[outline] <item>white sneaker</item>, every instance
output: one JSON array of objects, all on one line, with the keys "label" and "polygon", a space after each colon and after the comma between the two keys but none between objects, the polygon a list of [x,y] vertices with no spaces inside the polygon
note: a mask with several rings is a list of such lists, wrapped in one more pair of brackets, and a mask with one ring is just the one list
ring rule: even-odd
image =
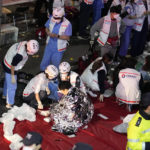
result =
[{"label": "white sneaker", "polygon": [[11,107],[12,109],[12,105],[10,104],[6,104],[6,108],[10,109]]},{"label": "white sneaker", "polygon": [[90,96],[95,97],[96,97],[98,96],[91,91],[89,89],[87,92]]}]

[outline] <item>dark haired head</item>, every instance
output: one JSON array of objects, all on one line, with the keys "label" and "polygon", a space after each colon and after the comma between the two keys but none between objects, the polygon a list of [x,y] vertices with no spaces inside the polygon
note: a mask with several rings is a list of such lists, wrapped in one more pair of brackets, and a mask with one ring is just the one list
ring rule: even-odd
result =
[{"label": "dark haired head", "polygon": [[70,80],[68,81],[60,81],[58,85],[59,90],[61,90],[70,89],[71,87]]},{"label": "dark haired head", "polygon": [[140,108],[144,110],[146,110],[149,105],[150,107],[150,92],[146,92],[148,93],[144,93],[142,96],[140,103]]},{"label": "dark haired head", "polygon": [[126,62],[124,64],[126,69],[127,68],[135,68],[135,66],[137,62],[138,61],[134,58],[133,58],[129,57],[131,58],[126,58]]},{"label": "dark haired head", "polygon": [[121,13],[121,9],[122,9],[121,5],[116,5],[118,6],[112,6],[110,9],[110,13],[115,13],[120,14]]},{"label": "dark haired head", "polygon": [[145,63],[142,69],[146,71],[150,71],[150,56],[147,56],[145,59]]},{"label": "dark haired head", "polygon": [[100,60],[102,59],[98,60],[95,62],[94,63],[92,66],[91,72],[94,74],[94,72],[102,66],[102,60]]},{"label": "dark haired head", "polygon": [[106,53],[103,57],[102,59],[104,63],[107,63],[112,61],[113,59],[113,55],[110,53]]}]

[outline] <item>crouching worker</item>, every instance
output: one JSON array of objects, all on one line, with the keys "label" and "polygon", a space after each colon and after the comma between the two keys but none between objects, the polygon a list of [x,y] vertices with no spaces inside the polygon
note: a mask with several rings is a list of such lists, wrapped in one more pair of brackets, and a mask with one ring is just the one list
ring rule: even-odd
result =
[{"label": "crouching worker", "polygon": [[143,85],[143,79],[141,73],[136,70],[135,67],[135,66],[137,62],[134,58],[128,58],[125,63],[124,66],[125,69],[120,70],[120,71],[117,78],[118,78],[119,83],[117,85],[115,93],[117,99],[120,103],[121,104],[125,103],[126,105],[127,103],[127,108],[130,113],[132,109],[132,105],[139,104],[141,96],[141,92]]},{"label": "crouching worker", "polygon": [[105,65],[111,63],[111,62],[113,58],[113,56],[112,55],[107,53],[107,54],[104,55],[103,58],[101,57],[98,58],[89,65],[82,74],[81,77],[81,78],[83,82],[86,86],[88,90],[87,91],[92,97],[96,97],[98,96],[91,91],[100,92],[100,98],[99,96],[100,101],[103,101],[104,97],[103,95],[105,90],[104,83],[104,82],[106,79],[107,70]]},{"label": "crouching worker", "polygon": [[23,98],[25,102],[26,102],[32,107],[36,109],[38,108],[39,109],[43,109],[43,105],[41,101],[42,100],[44,100],[47,96],[48,94],[49,96],[50,92],[48,89],[48,82],[50,82],[52,80],[56,80],[56,78],[58,74],[58,70],[54,65],[50,65],[46,68],[45,72],[43,72],[37,75],[33,78],[31,80],[27,85],[24,90],[23,93]]},{"label": "crouching worker", "polygon": [[150,150],[150,92],[146,92],[148,93],[143,94],[140,103],[140,109],[135,115],[129,123],[129,125],[127,131],[127,145],[126,150]]},{"label": "crouching worker", "polygon": [[6,54],[4,58],[3,64],[3,68],[5,72],[5,79],[4,83],[3,94],[2,98],[6,98],[7,102],[6,103],[6,107],[9,108],[14,104],[15,100],[15,94],[17,87],[17,71],[23,68],[24,65],[28,59],[28,55],[33,55],[38,52],[39,48],[39,43],[35,40],[31,40],[29,41],[25,41],[18,43],[13,44],[9,49]]}]

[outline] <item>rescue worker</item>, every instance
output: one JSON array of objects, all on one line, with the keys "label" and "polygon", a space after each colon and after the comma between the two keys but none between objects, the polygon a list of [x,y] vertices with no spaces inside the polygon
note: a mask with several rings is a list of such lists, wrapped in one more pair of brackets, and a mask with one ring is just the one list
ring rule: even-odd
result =
[{"label": "rescue worker", "polygon": [[45,25],[46,29],[46,32],[48,36],[47,40],[47,44],[45,49],[41,64],[40,63],[40,67],[41,71],[44,71],[49,64],[52,64],[58,68],[58,67],[60,63],[65,50],[66,50],[67,44],[69,39],[72,34],[72,26],[70,22],[64,17],[64,8],[59,7],[53,9],[53,14],[46,23]]},{"label": "rescue worker", "polygon": [[33,78],[30,81],[25,88],[23,92],[23,97],[24,101],[28,103],[31,107],[41,109],[43,109],[43,105],[41,101],[45,99],[50,93],[50,91],[48,89],[48,84],[51,80],[55,80],[58,74],[58,70],[54,65],[50,65],[46,68],[45,72],[43,72],[37,75]]},{"label": "rescue worker", "polygon": [[122,22],[120,16],[119,18],[120,10],[121,12],[120,6],[113,6],[112,8],[111,6],[110,13],[108,15],[98,20],[92,27],[90,31],[91,37],[91,39],[90,44],[93,45],[94,43],[95,33],[98,32],[99,36],[97,40],[101,47],[101,56],[104,56],[104,54],[109,52],[114,56],[115,56],[120,37],[120,33],[123,33],[125,29],[125,24]]},{"label": "rescue worker", "polygon": [[149,0],[137,0],[135,1],[137,6],[136,9],[136,19],[133,29],[134,29],[133,36],[131,44],[131,56],[134,57],[138,56],[144,53],[143,52],[143,51],[145,47],[147,37],[148,29],[148,25],[150,25],[150,4]]},{"label": "rescue worker", "polygon": [[100,95],[99,100],[103,102],[104,97],[103,95],[105,91],[104,80],[105,82],[106,78],[107,70],[105,65],[109,64],[112,60],[113,59],[112,55],[108,54],[106,54],[102,57],[104,58],[100,57],[98,58],[89,65],[82,74],[81,77],[81,78],[83,82],[89,90],[87,91],[92,97],[96,97],[98,96],[91,91],[95,91],[100,92]]},{"label": "rescue worker", "polygon": [[117,85],[115,93],[117,100],[118,100],[122,103],[128,104],[127,105],[127,109],[128,107],[129,112],[131,112],[131,108],[133,104],[139,104],[141,96],[141,92],[143,84],[143,79],[141,73],[136,70],[135,71],[135,66],[137,61],[136,60],[132,58],[127,58],[129,59],[126,59],[125,69],[120,70],[119,75],[118,73],[119,83]]},{"label": "rescue worker", "polygon": [[3,61],[3,68],[5,72],[5,79],[4,83],[3,94],[2,98],[6,98],[7,102],[6,107],[9,108],[14,104],[15,100],[15,94],[17,87],[17,71],[23,68],[23,67],[28,59],[28,55],[33,55],[38,52],[39,48],[39,43],[35,40],[30,40],[28,41],[24,41],[17,43],[13,44],[9,49],[6,54]]},{"label": "rescue worker", "polygon": [[77,72],[71,71],[71,67],[69,63],[67,62],[62,62],[59,66],[60,79],[61,81],[65,81],[70,80],[70,82],[73,87],[77,87],[80,88],[80,92],[81,91],[85,94],[86,94],[86,90],[84,85],[79,75],[80,74],[75,73]]},{"label": "rescue worker", "polygon": [[126,150],[150,150],[150,92],[143,94],[140,104],[140,109],[135,115],[129,123],[129,125],[127,131],[127,143]]}]

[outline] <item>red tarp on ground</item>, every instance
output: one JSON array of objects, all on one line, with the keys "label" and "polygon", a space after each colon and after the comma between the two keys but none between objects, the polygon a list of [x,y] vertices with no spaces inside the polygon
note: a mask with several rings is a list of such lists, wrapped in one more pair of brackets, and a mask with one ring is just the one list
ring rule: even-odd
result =
[{"label": "red tarp on ground", "polygon": [[[43,121],[43,117],[38,115],[37,114],[37,119],[35,122],[23,121],[21,122],[17,121],[14,131],[14,133],[17,133],[24,137],[28,131],[36,131],[40,133],[43,137],[42,149],[45,150],[70,150],[74,144],[78,142],[82,142],[87,143],[93,146],[94,150],[125,150],[126,144],[126,134],[122,134],[116,133],[112,130],[113,127],[121,123],[123,123],[122,122],[121,118],[126,116],[128,113],[125,108],[124,106],[120,106],[115,102],[114,98],[108,98],[110,99],[105,99],[104,103],[100,103],[97,99],[93,100],[93,101],[95,108],[94,116],[92,120],[88,125],[88,129],[84,130],[83,129],[79,129],[79,130],[76,137],[72,138],[70,138],[60,133],[55,132],[51,130],[51,124],[49,124]],[[1,123],[0,128],[0,150],[9,150],[9,145],[3,137],[3,127]],[[97,116],[98,113],[105,115],[110,118],[107,120],[105,120]]]}]

